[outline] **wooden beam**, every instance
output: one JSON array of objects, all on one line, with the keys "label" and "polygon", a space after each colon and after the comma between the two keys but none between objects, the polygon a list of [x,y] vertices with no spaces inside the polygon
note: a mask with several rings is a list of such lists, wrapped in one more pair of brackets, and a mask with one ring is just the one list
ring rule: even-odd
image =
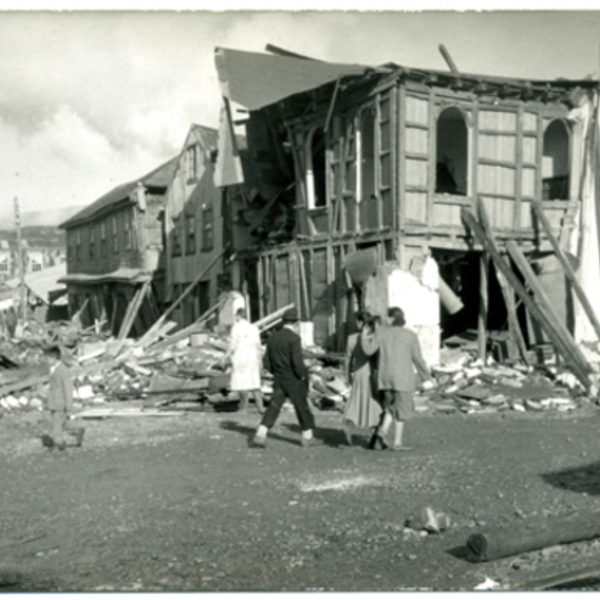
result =
[{"label": "wooden beam", "polygon": [[587,364],[586,368],[588,372],[592,372],[593,368],[589,365],[585,356],[574,340],[554,308],[550,299],[541,285],[523,253],[513,240],[506,243],[507,249],[511,257],[534,293],[537,302],[545,313],[549,316],[557,332],[565,341],[565,343],[582,364]]},{"label": "wooden beam", "polygon": [[463,208],[460,215],[475,236],[485,248],[496,265],[502,272],[509,283],[534,317],[538,320],[559,352],[564,356],[566,361],[586,390],[590,388],[592,383],[586,370],[575,358],[555,330],[549,318],[540,309],[511,269],[506,263],[499,252],[493,239],[488,236],[470,212]]},{"label": "wooden beam", "polygon": [[221,251],[213,259],[209,264],[182,293],[179,297],[163,314],[140,340],[141,341],[153,336],[156,331],[162,326],[165,321],[172,313],[192,291],[202,279],[225,254],[229,247],[229,244],[226,244]]},{"label": "wooden beam", "polygon": [[536,199],[532,203],[535,213],[547,236],[557,257],[563,268],[567,278],[572,285],[578,299],[582,306],[596,333],[600,340],[600,323],[582,287],[577,278],[575,272],[561,246],[558,240],[553,234],[551,225],[544,212],[541,202]]},{"label": "wooden beam", "polygon": [[[509,287],[506,279],[498,267],[494,265],[498,281],[504,298],[507,311],[509,329],[509,333],[520,353],[522,358],[526,364],[530,364],[527,353],[527,349],[517,317],[515,303],[513,293]],[[479,218],[484,230],[491,239],[493,235],[491,227],[485,206],[480,199],[478,206]]]}]

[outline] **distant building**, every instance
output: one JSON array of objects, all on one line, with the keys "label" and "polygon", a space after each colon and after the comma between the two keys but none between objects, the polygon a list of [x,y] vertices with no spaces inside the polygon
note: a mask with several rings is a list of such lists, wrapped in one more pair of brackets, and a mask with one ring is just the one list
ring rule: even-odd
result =
[{"label": "distant building", "polygon": [[121,185],[104,195],[60,225],[66,231],[67,261],[67,275],[61,280],[67,284],[71,315],[80,310],[83,326],[91,325],[96,320],[105,321],[113,334],[118,333],[129,304],[137,290],[146,282],[150,282],[150,293],[146,296],[132,329],[132,335],[141,335],[158,316],[163,299],[164,284],[163,227],[165,193],[178,163],[178,156],[135,181]]}]

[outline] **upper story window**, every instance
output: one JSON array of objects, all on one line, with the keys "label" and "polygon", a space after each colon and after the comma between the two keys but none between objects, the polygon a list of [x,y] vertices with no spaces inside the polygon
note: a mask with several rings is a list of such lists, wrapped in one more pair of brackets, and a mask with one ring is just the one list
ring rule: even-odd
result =
[{"label": "upper story window", "polygon": [[0,272],[7,273],[9,272],[10,264],[9,258],[10,257],[6,256],[0,260]]},{"label": "upper story window", "polygon": [[213,210],[212,206],[208,206],[204,205],[202,212],[202,251],[204,252],[212,250],[214,241],[213,238]]},{"label": "upper story window", "polygon": [[73,231],[69,231],[67,235],[68,240],[67,253],[67,259],[69,260],[73,260],[74,258],[74,233]]},{"label": "upper story window", "polygon": [[192,214],[186,214],[185,217],[186,241],[186,254],[189,255],[195,254],[196,250],[196,227],[195,216]]},{"label": "upper story window", "polygon": [[31,261],[31,271],[34,272],[38,272],[42,270],[42,263],[34,258],[32,258]]},{"label": "upper story window", "polygon": [[89,242],[89,256],[94,258],[95,254],[95,225],[90,225]]},{"label": "upper story window", "polygon": [[543,138],[542,173],[542,200],[568,200],[570,196],[570,132],[567,125],[563,119],[553,119],[545,130]]},{"label": "upper story window", "polygon": [[357,138],[357,146],[359,159],[357,176],[358,174],[358,201],[367,200],[376,193],[375,160],[375,137],[376,115],[374,106],[362,111],[359,121],[359,126]]},{"label": "upper story window", "polygon": [[306,184],[308,200],[308,208],[311,209],[324,207],[327,205],[326,184],[326,154],[325,150],[326,142],[326,137],[322,127],[317,127],[312,129],[307,138],[305,146],[306,162]]},{"label": "upper story window", "polygon": [[186,179],[187,183],[195,183],[198,179],[198,146],[199,145],[195,144],[187,148],[186,153]]},{"label": "upper story window", "polygon": [[80,261],[82,257],[81,254],[81,230],[79,227],[76,232],[76,261]]},{"label": "upper story window", "polygon": [[133,211],[129,210],[124,213],[123,225],[124,235],[123,237],[124,241],[125,249],[131,249],[133,245],[133,239],[132,216],[132,212]]},{"label": "upper story window", "polygon": [[182,255],[181,230],[181,220],[179,217],[173,220],[173,227],[171,232],[172,240],[172,251],[171,253],[173,257],[177,257]]},{"label": "upper story window", "polygon": [[107,252],[106,229],[106,224],[103,220],[100,224],[100,240],[101,256],[106,256]]},{"label": "upper story window", "polygon": [[116,215],[113,215],[112,220],[111,218],[112,224],[112,245],[113,253],[117,253],[118,251],[118,243],[117,224],[117,220]]},{"label": "upper story window", "polygon": [[463,196],[467,196],[468,166],[468,129],[463,112],[455,107],[450,107],[443,110],[438,117],[436,135],[436,169],[435,192]]}]

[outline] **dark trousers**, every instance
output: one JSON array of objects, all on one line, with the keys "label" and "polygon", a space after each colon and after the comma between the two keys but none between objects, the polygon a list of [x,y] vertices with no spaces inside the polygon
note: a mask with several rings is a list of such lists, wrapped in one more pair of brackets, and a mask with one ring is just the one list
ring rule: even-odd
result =
[{"label": "dark trousers", "polygon": [[313,415],[308,405],[307,396],[307,388],[306,383],[300,380],[289,378],[289,379],[274,380],[274,391],[269,405],[260,424],[270,429],[276,421],[286,398],[289,398],[293,405],[302,431],[312,430],[315,424]]}]

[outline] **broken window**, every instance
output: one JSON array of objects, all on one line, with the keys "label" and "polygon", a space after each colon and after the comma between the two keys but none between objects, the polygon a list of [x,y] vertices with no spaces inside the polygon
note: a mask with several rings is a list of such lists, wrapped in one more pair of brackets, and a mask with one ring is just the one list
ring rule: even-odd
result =
[{"label": "broken window", "polygon": [[443,110],[438,117],[436,136],[436,170],[435,193],[442,193],[467,196],[468,157],[468,128],[462,111],[455,107],[450,107]]},{"label": "broken window", "polygon": [[570,154],[569,150],[570,142],[569,130],[564,120],[555,118],[547,127],[544,133],[543,142],[542,171],[542,200],[569,200],[570,170]]},{"label": "broken window", "polygon": [[326,161],[325,147],[326,137],[322,128],[318,127],[313,129],[308,136],[306,146],[306,184],[308,195],[308,205],[309,209],[324,207],[327,205],[326,186],[326,173],[325,169]]}]

